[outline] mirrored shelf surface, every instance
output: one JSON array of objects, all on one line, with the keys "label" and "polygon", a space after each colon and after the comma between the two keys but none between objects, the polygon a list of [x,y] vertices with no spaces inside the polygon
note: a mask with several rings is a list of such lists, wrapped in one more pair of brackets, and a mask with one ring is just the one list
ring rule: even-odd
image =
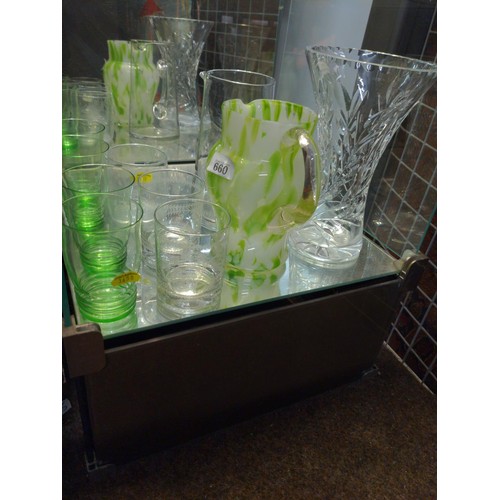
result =
[{"label": "mirrored shelf surface", "polygon": [[[156,290],[155,277],[141,273],[141,280],[138,284],[138,295],[136,311],[137,321],[132,323],[100,325],[104,338],[114,338],[174,323],[185,323],[187,328],[192,319],[217,314],[229,310],[242,310],[241,314],[250,306],[260,303],[270,302],[289,297],[306,295],[311,292],[358,283],[397,274],[396,260],[368,238],[364,236],[362,250],[356,262],[348,268],[328,269],[317,267],[298,260],[291,253],[288,259],[285,273],[279,280],[271,285],[262,285],[250,280],[239,280],[237,288],[225,282],[222,291],[221,305],[218,311],[176,320],[167,320],[156,311]],[[122,129],[115,135],[114,144],[137,142],[150,144],[165,151],[168,156],[169,167],[195,172],[197,136],[196,132],[183,131],[178,139],[148,142],[143,140],[139,141],[130,136],[127,131]],[[77,324],[85,323],[78,311],[73,289],[70,283]]]},{"label": "mirrored shelf surface", "polygon": [[163,151],[167,154],[169,164],[174,163],[194,162],[196,158],[196,153],[198,141],[198,128],[188,129],[181,129],[179,137],[172,139],[139,139],[134,137],[129,134],[128,130],[124,129],[116,128],[114,132],[113,145],[131,143],[138,143],[147,144],[155,147]]},{"label": "mirrored shelf surface", "polygon": [[[136,312],[137,316],[137,325],[132,328],[120,325],[108,325],[101,328],[104,338],[114,338],[176,323],[183,323],[188,329],[190,320],[216,315],[225,311],[239,311],[243,315],[248,307],[261,303],[270,303],[284,298],[303,297],[310,293],[322,290],[326,290],[396,275],[398,271],[396,264],[396,260],[370,240],[364,236],[362,249],[358,260],[350,267],[339,269],[326,269],[312,266],[297,260],[292,256],[288,259],[285,272],[279,281],[271,285],[260,285],[248,280],[241,280],[238,284],[238,289],[226,282],[223,285],[221,305],[217,311],[176,320],[169,320],[157,313],[156,308],[154,277],[142,276],[142,280],[138,285],[138,296]],[[73,304],[75,304],[77,324],[85,323],[77,309],[75,297],[72,289]]]}]

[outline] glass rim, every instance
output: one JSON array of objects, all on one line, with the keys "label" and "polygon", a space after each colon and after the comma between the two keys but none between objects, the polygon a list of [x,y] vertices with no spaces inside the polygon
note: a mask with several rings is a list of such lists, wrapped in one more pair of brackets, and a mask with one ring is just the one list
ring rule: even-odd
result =
[{"label": "glass rim", "polygon": [[[128,174],[130,181],[127,185],[111,191],[106,191],[106,193],[117,193],[132,187],[135,181],[135,177],[134,174],[124,167],[120,165],[115,165],[103,163],[86,163],[84,164],[74,165],[67,168],[63,170],[62,174],[63,178],[69,173],[78,169],[82,170],[86,169],[90,170],[94,168],[98,167],[102,169],[112,169],[122,171]],[[74,193],[85,194],[85,193],[92,194],[96,194],[100,192],[88,191],[83,191],[67,186],[62,187]]]},{"label": "glass rim", "polygon": [[84,83],[89,83],[104,84],[103,80],[101,78],[95,77],[76,77],[64,76],[63,75],[62,80],[63,86],[64,84],[71,85],[73,84],[78,85]]},{"label": "glass rim", "polygon": [[104,86],[102,87],[90,87],[83,86],[75,88],[77,89],[74,90],[80,95],[85,94],[83,95],[90,94],[103,95],[107,97],[110,93]]},{"label": "glass rim", "polygon": [[[236,69],[224,69],[216,68],[211,70],[201,71],[200,76],[204,79],[205,74],[215,79],[233,84],[243,85],[247,86],[264,87],[268,87],[272,86],[276,84],[276,79],[269,75],[263,73],[246,70]],[[252,75],[260,77],[264,80],[262,83],[249,83],[242,81],[237,80],[226,77],[220,76],[216,73],[227,73],[245,75]]]},{"label": "glass rim", "polygon": [[[107,158],[113,161],[118,162],[122,165],[139,166],[149,167],[152,166],[168,166],[168,156],[166,152],[156,147],[149,144],[137,143],[123,143],[121,144],[115,144],[109,147],[107,151]],[[137,148],[137,146],[145,150],[158,152],[165,160],[160,160],[145,164],[146,163],[139,163],[128,161],[123,161],[119,159],[113,157],[110,153],[115,151],[122,150],[127,147]],[[162,163],[165,162],[165,165]]]},{"label": "glass rim", "polygon": [[190,198],[184,197],[180,199],[170,200],[158,206],[154,212],[154,221],[164,229],[175,234],[180,235],[194,237],[207,236],[207,233],[195,232],[196,231],[191,232],[176,228],[173,228],[162,223],[158,218],[158,213],[168,207],[175,205],[184,205],[196,203],[213,207],[216,214],[216,216],[223,213],[224,221],[217,217],[221,224],[222,225],[215,230],[211,230],[211,234],[218,234],[224,232],[229,228],[231,221],[231,216],[228,210],[220,204],[204,199]]},{"label": "glass rim", "polygon": [[[64,162],[64,157],[75,159],[95,156],[96,155],[106,153],[109,149],[109,144],[105,141],[100,141],[99,144],[101,147],[100,149],[90,152],[91,151],[80,154],[70,154],[72,153],[63,154],[63,164]],[[70,136],[76,136],[81,137],[83,134],[64,134]],[[77,166],[76,164],[71,166]],[[65,168],[71,168],[70,166]]]},{"label": "glass rim", "polygon": [[81,233],[103,234],[130,229],[132,227],[140,223],[143,217],[143,209],[140,203],[128,197],[126,201],[136,206],[137,211],[135,219],[127,224],[113,229],[93,229],[87,230],[71,225],[65,221],[65,217],[64,208],[75,200],[80,199],[88,199],[89,196],[96,197],[100,197],[113,198],[123,202],[125,201],[124,197],[114,192],[108,193],[81,193],[67,199],[62,202],[63,211],[62,226],[67,229]]},{"label": "glass rim", "polygon": [[[306,53],[315,53],[344,61],[387,68],[398,69],[417,72],[428,73],[437,73],[437,64],[432,62],[380,51],[350,47],[333,46],[323,45],[309,45],[305,47]],[[382,56],[391,58],[388,62],[365,61],[355,57],[349,56],[352,51],[360,55],[367,55],[372,54],[376,56]],[[409,67],[408,63],[417,63],[420,67]]]},{"label": "glass rim", "polygon": [[[199,193],[203,193],[205,188],[205,183],[201,177],[195,173],[191,172],[181,169],[171,167],[167,168],[156,169],[150,172],[145,172],[139,175],[137,181],[139,188],[144,190],[152,194],[162,196],[174,197],[177,199],[188,196],[190,197]],[[189,195],[179,195],[167,194],[149,189],[147,185],[150,181],[146,180],[147,176],[161,174],[162,172],[166,172],[170,173],[173,172],[178,173],[185,174],[192,179],[199,183],[200,189]]]},{"label": "glass rim", "polygon": [[82,132],[77,130],[68,132],[69,133],[64,133],[64,127],[62,128],[63,132],[62,136],[69,136],[76,135],[81,136],[98,134],[102,133],[105,129],[105,125],[95,120],[90,120],[82,118],[70,118],[63,118],[61,123],[82,123],[86,125],[91,125],[96,129],[92,131],[84,131]]}]

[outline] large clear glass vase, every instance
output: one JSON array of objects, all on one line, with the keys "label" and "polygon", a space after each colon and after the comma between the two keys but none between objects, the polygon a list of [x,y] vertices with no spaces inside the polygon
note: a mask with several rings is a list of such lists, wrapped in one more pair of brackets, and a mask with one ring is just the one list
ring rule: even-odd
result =
[{"label": "large clear glass vase", "polygon": [[210,31],[214,25],[213,21],[159,16],[145,16],[146,29],[152,31],[156,40],[166,42],[168,59],[175,71],[175,76],[179,123],[181,129],[198,129],[200,124],[200,113],[198,105],[197,85],[196,81],[198,67],[202,51]]},{"label": "large clear glass vase", "polygon": [[414,59],[367,50],[323,46],[306,47],[306,55],[309,66],[318,112],[318,144],[322,158],[323,172],[322,193],[319,206],[310,221],[289,233],[290,252],[293,257],[323,268],[345,267],[354,264],[362,248],[363,222],[369,186],[375,169],[386,147],[404,119],[435,81],[437,68],[435,64]]}]

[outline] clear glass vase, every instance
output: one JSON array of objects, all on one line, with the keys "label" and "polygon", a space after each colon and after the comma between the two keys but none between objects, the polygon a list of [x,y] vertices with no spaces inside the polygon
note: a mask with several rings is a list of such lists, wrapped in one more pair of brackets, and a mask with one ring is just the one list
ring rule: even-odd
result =
[{"label": "clear glass vase", "polygon": [[203,48],[209,33],[215,23],[211,21],[179,18],[160,16],[145,16],[146,29],[152,31],[156,40],[166,42],[168,58],[175,71],[176,91],[177,96],[179,124],[182,129],[200,128],[200,114],[198,105],[197,86],[196,82],[198,66]]},{"label": "clear glass vase", "polygon": [[319,206],[309,222],[289,232],[289,243],[291,256],[325,268],[347,267],[355,263],[362,247],[364,215],[369,186],[378,162],[386,147],[406,116],[436,80],[437,67],[433,63],[374,51],[323,46],[306,47],[306,55],[309,66],[316,102],[318,106],[318,144],[322,158],[323,172],[322,193]]}]

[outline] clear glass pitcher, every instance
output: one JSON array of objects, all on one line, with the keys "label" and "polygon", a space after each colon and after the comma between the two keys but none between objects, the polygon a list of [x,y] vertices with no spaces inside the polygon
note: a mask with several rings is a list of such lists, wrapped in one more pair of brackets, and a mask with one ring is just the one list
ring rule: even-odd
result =
[{"label": "clear glass pitcher", "polygon": [[249,276],[254,280],[274,283],[285,272],[287,259],[286,232],[295,225],[306,222],[313,214],[318,203],[320,188],[320,162],[318,149],[312,137],[317,121],[317,115],[310,109],[295,103],[276,100],[259,99],[246,104],[239,99],[231,99],[222,103],[222,127],[221,138],[213,147],[207,156],[206,181],[208,195],[229,211],[231,218],[226,269],[230,280],[234,276]]},{"label": "clear glass pitcher", "polygon": [[210,31],[214,25],[213,21],[160,16],[144,16],[147,31],[152,33],[156,40],[166,42],[168,59],[174,70],[175,76],[179,123],[181,130],[198,129],[200,122],[200,116],[198,104],[196,83],[197,71],[202,51]]},{"label": "clear glass pitcher", "polygon": [[173,139],[179,137],[179,120],[174,67],[169,58],[169,52],[167,44],[163,42],[135,39],[130,41],[131,50],[130,106],[129,132],[131,136],[140,139]]},{"label": "clear glass pitcher", "polygon": [[211,69],[213,70],[199,72],[204,84],[201,114],[201,119],[196,158],[196,169],[199,176],[204,180],[207,155],[215,143],[221,138],[222,124],[222,102],[231,99],[239,99],[246,104],[257,99],[274,99],[276,80],[272,77],[261,73],[236,69]]}]

